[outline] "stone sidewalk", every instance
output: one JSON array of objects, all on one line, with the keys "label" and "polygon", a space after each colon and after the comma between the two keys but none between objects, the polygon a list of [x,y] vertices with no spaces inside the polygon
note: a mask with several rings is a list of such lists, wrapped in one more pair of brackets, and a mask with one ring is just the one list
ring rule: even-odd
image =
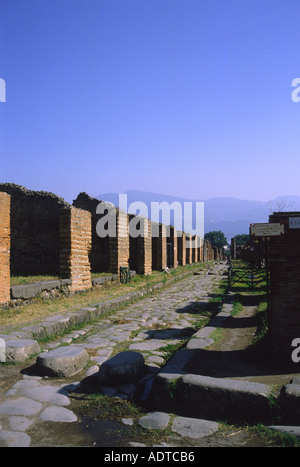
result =
[{"label": "stone sidewalk", "polygon": [[[146,372],[142,379],[143,389],[142,400],[148,397],[155,375],[164,364],[166,358],[176,347],[189,340],[194,332],[195,323],[201,319],[201,308],[205,309],[213,295],[214,288],[219,282],[226,268],[226,263],[211,263],[209,270],[174,283],[158,293],[150,295],[113,313],[109,316],[100,318],[97,322],[85,325],[82,329],[72,331],[62,338],[58,338],[42,346],[41,352],[50,352],[54,349],[67,345],[71,348],[82,348],[88,353],[90,361],[89,368],[71,378],[50,378],[34,373],[34,368],[26,369],[26,361],[23,365],[24,370],[15,383],[0,394],[0,446],[28,446],[36,444],[29,434],[36,423],[73,424],[79,421],[72,410],[70,395],[81,383],[83,379],[98,374],[100,366],[113,355],[124,350],[128,350],[141,353],[144,357]],[[217,428],[217,424],[209,422],[209,426],[202,421],[196,429],[194,420],[187,421],[183,416],[173,421],[174,432],[182,426],[186,433],[190,425],[190,433],[197,432],[197,436],[206,435]],[[138,385],[132,383],[111,387],[99,387],[99,392],[124,399],[131,398],[138,389]],[[156,427],[157,420],[162,418],[155,412],[145,420],[141,420],[141,424],[152,423],[152,427]]]}]

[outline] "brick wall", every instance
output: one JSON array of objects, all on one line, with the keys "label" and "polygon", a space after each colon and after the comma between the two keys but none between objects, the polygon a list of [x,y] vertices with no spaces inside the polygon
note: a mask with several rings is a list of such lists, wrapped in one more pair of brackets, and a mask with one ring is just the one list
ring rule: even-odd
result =
[{"label": "brick wall", "polygon": [[121,265],[123,267],[129,267],[129,251],[130,253],[129,244],[129,219],[127,214],[118,212],[116,220],[116,237],[109,237],[109,247],[110,269],[111,273],[119,274]]},{"label": "brick wall", "polygon": [[62,208],[60,212],[60,273],[62,278],[68,278],[72,280],[71,291],[86,290],[92,287],[90,262],[89,261],[89,253],[91,246],[91,213],[71,206]]},{"label": "brick wall", "polygon": [[153,234],[152,239],[152,269],[160,271],[165,269],[167,265],[167,231],[166,226],[162,224],[152,223],[152,230]]},{"label": "brick wall", "polygon": [[10,302],[10,205],[11,197],[6,193],[0,191],[0,272],[1,270],[0,279],[0,302],[1,304]]},{"label": "brick wall", "polygon": [[[72,203],[75,207],[90,211],[92,218],[92,245],[90,255],[91,268],[92,272],[104,272],[109,271],[118,274],[121,266],[129,266],[129,244],[128,221],[128,216],[124,213],[120,213],[119,209],[111,210],[107,204],[107,207],[110,211],[104,209],[100,212],[97,212],[97,207],[99,206],[100,200],[91,197],[86,193],[80,193]],[[115,235],[102,237],[97,234],[97,223],[104,219],[116,224]],[[104,202],[103,207],[106,207]]]},{"label": "brick wall", "polygon": [[192,237],[193,241],[192,258],[192,262],[194,263],[198,262],[198,243],[197,236],[194,236]]},{"label": "brick wall", "polygon": [[[132,215],[129,215],[129,227],[130,245],[129,264],[131,270],[135,270],[138,274],[145,275],[152,273],[152,249],[151,226],[151,220]],[[139,231],[139,235],[135,236],[137,231]],[[133,227],[134,233],[132,230]]]},{"label": "brick wall", "polygon": [[177,239],[178,259],[178,264],[182,266],[185,266],[186,264],[186,234],[183,232],[179,232],[178,235]]},{"label": "brick wall", "polygon": [[168,236],[167,239],[168,249],[167,253],[168,257],[168,266],[172,268],[177,268],[178,264],[178,250],[177,243],[178,245],[177,230],[172,226],[167,226],[167,232]]},{"label": "brick wall", "polygon": [[192,235],[190,234],[186,234],[186,264],[191,264],[192,262]]},{"label": "brick wall", "polygon": [[270,237],[269,244],[270,289],[270,316],[269,329],[272,349],[273,353],[290,357],[292,350],[291,344],[293,339],[300,338],[300,228],[289,228],[289,218],[298,219],[300,224],[300,212],[274,213],[269,219],[270,223],[279,222],[284,224],[285,232],[283,236],[277,237]]},{"label": "brick wall", "polygon": [[9,183],[0,183],[0,191],[8,193],[11,197],[11,258],[10,266],[12,275],[59,275],[59,217],[60,207],[69,205],[63,199],[51,193],[40,191],[35,191],[29,190],[21,186]]}]

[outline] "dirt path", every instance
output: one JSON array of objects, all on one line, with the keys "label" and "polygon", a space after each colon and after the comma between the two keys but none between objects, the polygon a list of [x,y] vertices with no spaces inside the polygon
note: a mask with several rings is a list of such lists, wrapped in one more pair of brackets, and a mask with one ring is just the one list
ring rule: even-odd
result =
[{"label": "dirt path", "polygon": [[228,319],[222,329],[222,334],[220,339],[219,339],[207,349],[200,349],[195,356],[184,369],[190,373],[222,378],[239,379],[273,385],[281,385],[288,384],[295,375],[295,367],[291,368],[291,372],[281,368],[277,361],[266,360],[261,351],[252,345],[257,328],[257,318],[256,314],[257,306],[257,302],[254,306],[255,297],[251,301],[251,296],[245,298],[245,303],[242,310],[237,316],[233,316]]}]

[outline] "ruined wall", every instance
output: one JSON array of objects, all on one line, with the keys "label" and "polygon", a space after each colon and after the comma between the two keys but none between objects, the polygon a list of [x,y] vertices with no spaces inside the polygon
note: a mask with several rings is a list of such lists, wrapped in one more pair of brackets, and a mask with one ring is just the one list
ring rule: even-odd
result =
[{"label": "ruined wall", "polygon": [[9,183],[0,183],[0,191],[8,193],[11,197],[11,253],[10,266],[12,275],[59,275],[59,212],[61,207],[69,205],[63,199],[51,193],[40,191],[31,191],[21,186]]},{"label": "ruined wall", "polygon": [[[152,249],[151,226],[151,220],[132,215],[129,215],[129,225],[130,247],[129,264],[131,270],[135,270],[139,274],[146,275],[152,273]],[[135,235],[138,230],[141,233],[137,236]]]},{"label": "ruined wall", "polygon": [[10,204],[11,200],[10,196],[6,193],[0,191],[0,272],[1,270],[0,279],[0,304],[7,303],[10,301]]},{"label": "ruined wall", "polygon": [[183,232],[179,232],[178,235],[177,239],[178,259],[178,264],[182,266],[185,266],[186,264],[186,234]]},{"label": "ruined wall", "polygon": [[98,199],[90,197],[87,193],[82,192],[77,196],[76,200],[73,200],[73,206],[87,211],[91,213],[92,225],[92,244],[89,256],[91,267],[91,271],[96,273],[109,271],[110,267],[109,246],[109,236],[102,238],[97,235],[96,228],[98,220],[103,216],[96,214],[96,209],[100,202]]},{"label": "ruined wall", "polygon": [[[73,205],[79,208],[89,211],[92,217],[92,245],[90,254],[91,272],[104,272],[109,271],[113,273],[119,274],[120,270],[120,266],[128,267],[129,263],[129,243],[128,220],[127,214],[120,212],[118,208],[112,208],[103,202],[103,207],[107,206],[107,209],[101,209],[101,212],[97,211],[97,207],[99,206],[100,200],[91,197],[85,193],[80,193],[75,201],[73,201]],[[107,220],[106,230],[109,224],[115,224],[115,231],[113,235],[108,235],[103,237],[98,235],[97,230],[97,225],[103,219]]]},{"label": "ruined wall", "polygon": [[178,253],[177,242],[178,244],[177,232],[176,228],[170,225],[171,226],[167,226],[167,235],[168,233],[167,242],[167,263],[169,267],[173,268],[177,268],[178,264]]},{"label": "ruined wall", "polygon": [[186,264],[192,264],[193,260],[192,255],[192,235],[190,234],[186,234]]},{"label": "ruined wall", "polygon": [[166,226],[162,224],[152,223],[152,230],[153,234],[152,239],[152,269],[160,271],[165,269],[167,265],[167,233]]},{"label": "ruined wall", "polygon": [[122,213],[118,212],[117,218],[116,229],[116,237],[109,237],[109,260],[110,270],[112,273],[119,274],[120,270],[120,267],[129,267],[129,256],[130,252],[129,237],[129,219],[127,214]]},{"label": "ruined wall", "polygon": [[[273,353],[290,358],[291,353],[293,349],[291,346],[293,339],[300,338],[300,227],[300,212],[288,212],[286,213],[275,213],[269,218],[269,222],[274,223],[283,223],[285,231],[284,235],[276,237],[270,237],[269,244],[270,292],[270,314],[269,331]],[[290,228],[288,219],[292,217],[294,225],[299,226],[296,228]]]},{"label": "ruined wall", "polygon": [[90,262],[89,261],[89,254],[92,239],[91,232],[91,214],[87,211],[82,210],[71,206],[61,208],[60,215],[60,274],[62,278],[71,279],[72,283],[70,287],[72,291],[86,290],[92,287]]}]

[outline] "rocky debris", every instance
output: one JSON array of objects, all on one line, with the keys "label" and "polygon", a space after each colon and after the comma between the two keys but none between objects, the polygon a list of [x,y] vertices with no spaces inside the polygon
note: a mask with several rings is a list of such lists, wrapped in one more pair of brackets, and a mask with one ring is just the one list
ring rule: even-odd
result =
[{"label": "rocky debris", "polygon": [[36,360],[37,369],[40,374],[49,376],[68,377],[75,375],[84,369],[89,359],[88,352],[84,349],[70,345],[71,346],[65,346],[59,347],[48,352],[45,352],[39,355]]}]

